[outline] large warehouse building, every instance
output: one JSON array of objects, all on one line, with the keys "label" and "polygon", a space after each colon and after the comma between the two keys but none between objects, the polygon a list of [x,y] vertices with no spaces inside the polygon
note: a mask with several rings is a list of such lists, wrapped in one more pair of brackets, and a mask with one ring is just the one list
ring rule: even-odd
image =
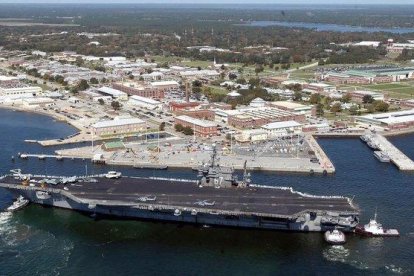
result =
[{"label": "large warehouse building", "polygon": [[399,111],[395,112],[376,114],[372,114],[361,116],[355,117],[356,121],[362,123],[371,125],[375,125],[390,129],[402,129],[414,126],[414,108],[409,110]]}]

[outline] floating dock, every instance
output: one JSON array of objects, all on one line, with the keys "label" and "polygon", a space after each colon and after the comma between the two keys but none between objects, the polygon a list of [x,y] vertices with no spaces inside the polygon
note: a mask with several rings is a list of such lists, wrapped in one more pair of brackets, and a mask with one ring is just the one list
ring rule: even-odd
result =
[{"label": "floating dock", "polygon": [[379,134],[372,134],[367,136],[370,142],[376,146],[376,147],[387,155],[388,155],[392,163],[393,163],[400,169],[398,170],[407,171],[414,171],[414,162],[396,147],[383,136]]}]

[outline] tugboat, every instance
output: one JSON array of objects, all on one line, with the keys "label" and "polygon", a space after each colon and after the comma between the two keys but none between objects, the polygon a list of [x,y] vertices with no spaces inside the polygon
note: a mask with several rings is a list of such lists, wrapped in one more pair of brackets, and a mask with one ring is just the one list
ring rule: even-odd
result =
[{"label": "tugboat", "polygon": [[23,196],[19,196],[16,201],[14,201],[12,205],[7,208],[7,212],[8,211],[12,212],[17,211],[23,208],[29,204],[29,200],[25,199]]},{"label": "tugboat", "polygon": [[396,229],[384,229],[381,224],[377,222],[377,214],[375,211],[375,214],[374,219],[370,219],[369,223],[362,226],[360,225],[355,228],[355,233],[365,236],[372,237],[378,237],[382,236],[391,237],[397,237],[400,235],[398,230]]},{"label": "tugboat", "polygon": [[324,237],[326,242],[333,245],[338,245],[346,243],[346,238],[344,233],[336,229],[335,229],[333,230],[332,230],[325,232]]},{"label": "tugboat", "polygon": [[122,176],[121,172],[111,171],[109,171],[105,176],[106,178],[111,179],[117,179],[121,177]]}]

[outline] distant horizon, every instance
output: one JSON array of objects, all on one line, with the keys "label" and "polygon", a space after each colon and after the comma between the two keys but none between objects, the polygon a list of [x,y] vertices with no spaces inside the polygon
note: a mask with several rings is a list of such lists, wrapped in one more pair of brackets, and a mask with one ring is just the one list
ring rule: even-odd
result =
[{"label": "distant horizon", "polygon": [[307,1],[303,0],[289,0],[285,1],[279,0],[261,0],[257,1],[249,0],[244,1],[242,0],[237,1],[235,0],[224,0],[220,1],[216,0],[204,0],[193,2],[196,0],[118,0],[120,1],[112,0],[88,0],[84,1],[80,0],[19,0],[12,1],[8,0],[0,0],[0,4],[146,4],[151,5],[164,4],[189,5],[187,4],[196,5],[224,5],[228,4],[249,5],[261,5],[268,4],[272,5],[276,4],[285,6],[294,5],[303,5],[307,6],[312,5],[325,5],[329,6],[350,5],[355,6],[368,5],[387,6],[410,5],[414,5],[413,0],[396,0],[391,3],[386,0],[364,0],[360,1],[356,0],[339,0],[334,3],[327,0],[311,0]]}]

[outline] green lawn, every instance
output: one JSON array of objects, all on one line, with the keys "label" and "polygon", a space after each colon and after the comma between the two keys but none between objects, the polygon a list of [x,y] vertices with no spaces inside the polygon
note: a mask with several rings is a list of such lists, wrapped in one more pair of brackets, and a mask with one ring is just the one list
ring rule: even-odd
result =
[{"label": "green lawn", "polygon": [[393,98],[401,98],[405,99],[409,98],[413,98],[414,94],[414,82],[402,82],[398,83],[389,83],[381,84],[359,85],[344,85],[339,87],[343,89],[358,90],[369,90],[373,91],[382,92],[388,95]]},{"label": "green lawn", "polygon": [[230,92],[226,89],[218,86],[205,86],[209,88],[210,88],[211,93],[214,94],[219,94],[226,95]]}]

